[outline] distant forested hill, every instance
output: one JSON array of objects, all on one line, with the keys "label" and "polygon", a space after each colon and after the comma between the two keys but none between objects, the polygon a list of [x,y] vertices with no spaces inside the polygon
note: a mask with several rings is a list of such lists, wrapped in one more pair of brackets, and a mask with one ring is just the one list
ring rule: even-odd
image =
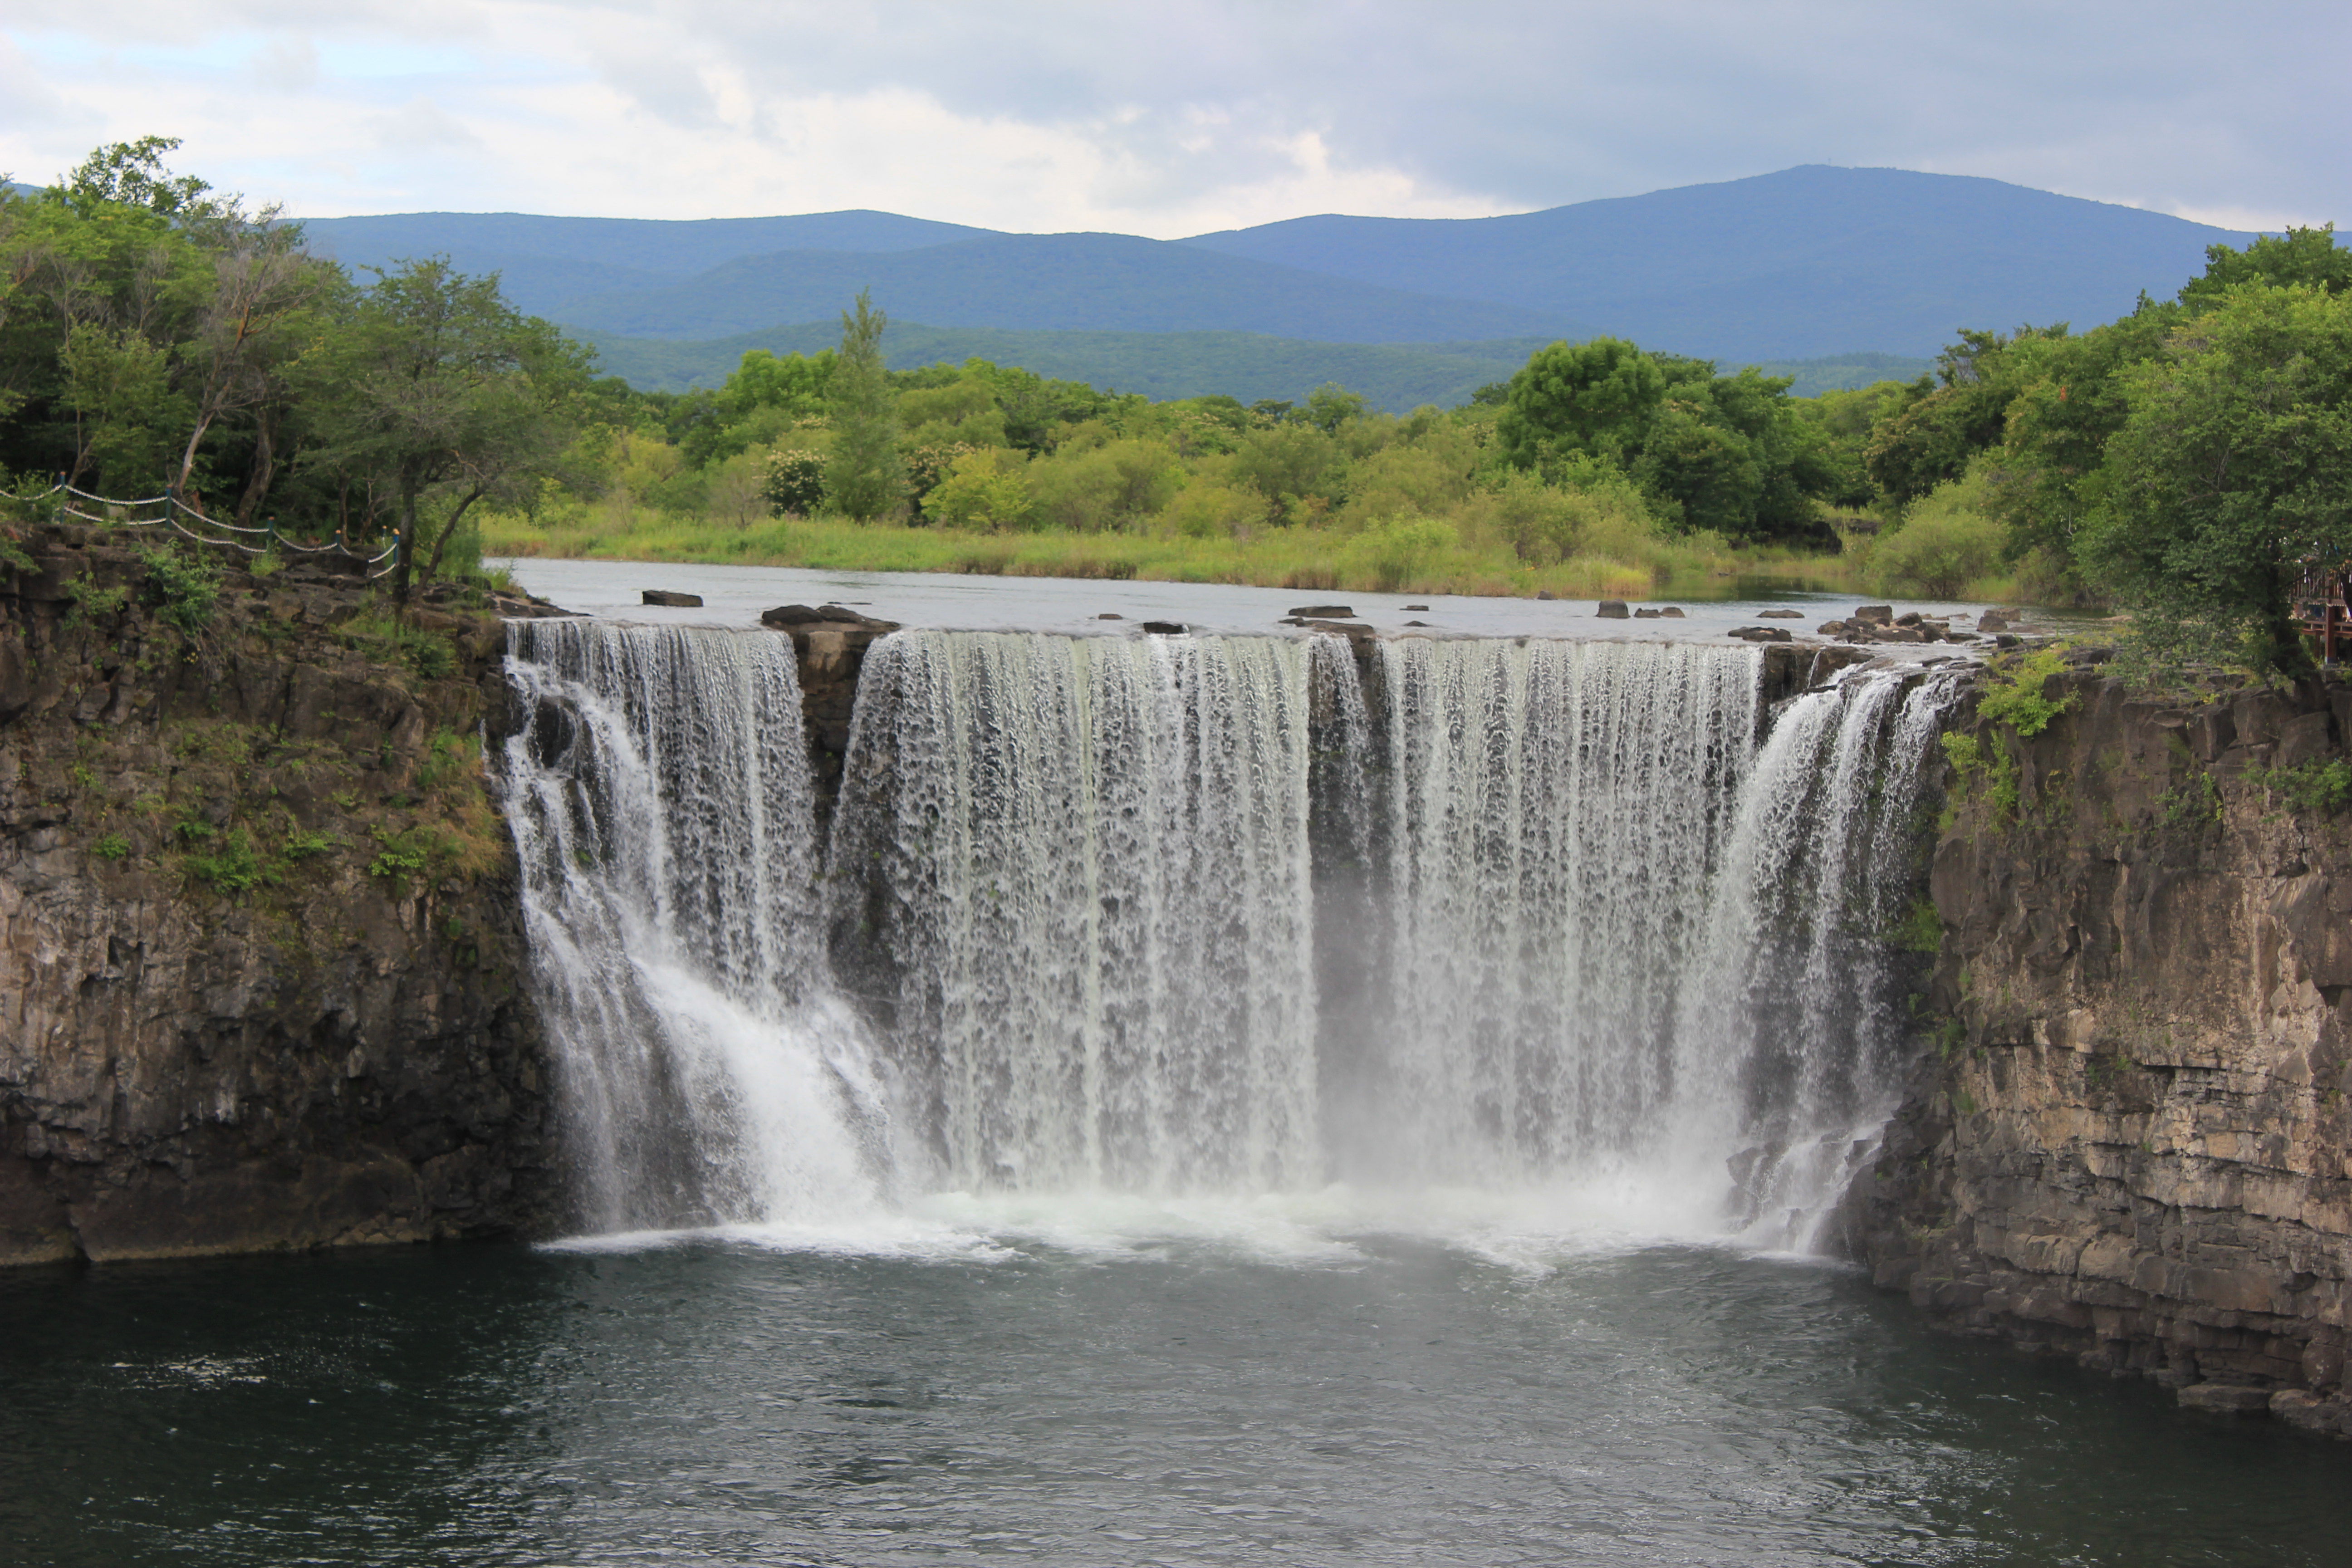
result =
[{"label": "distant forested hill", "polygon": [[992,235],[959,243],[897,252],[797,251],[740,258],[674,285],[585,295],[562,303],[557,317],[568,325],[641,337],[712,337],[830,316],[865,287],[891,316],[947,326],[1071,331],[1246,331],[1329,342],[1367,343],[1533,335],[1586,337],[1594,330],[1564,314],[1417,294],[1171,243],[1116,235],[1076,234],[1050,236]]},{"label": "distant forested hill", "polygon": [[855,210],[790,216],[682,221],[566,217],[516,214],[425,213],[306,220],[311,248],[352,266],[383,265],[412,258],[445,253],[465,272],[500,272],[509,297],[526,310],[545,314],[581,294],[665,288],[740,258],[796,250],[888,252],[949,244],[993,232],[876,211]]},{"label": "distant forested hill", "polygon": [[1573,314],[1652,348],[1725,359],[1811,357],[1860,348],[1912,355],[1931,354],[1961,326],[2000,328],[2067,321],[2083,329],[2127,313],[2143,289],[2161,296],[2202,269],[2208,245],[2242,246],[2251,237],[2147,211],[2068,197],[1987,179],[1889,170],[1804,166],[1757,177],[1486,219],[1442,220],[1313,216],[1192,238],[1195,247],[1391,287]]},{"label": "distant forested hill", "polygon": [[[316,246],[352,264],[444,252],[467,271],[499,270],[518,304],[574,328],[629,339],[726,340],[832,320],[862,286],[896,319],[936,331],[1229,336],[1373,345],[1483,360],[1479,341],[1612,335],[1730,364],[1931,355],[1960,328],[2107,321],[2129,310],[2142,289],[2162,296],[2201,269],[2205,247],[2248,237],[2164,216],[1963,176],[1818,167],[1484,220],[1425,220],[1318,216],[1168,242],[1112,235],[1016,236],[867,211],[689,223],[435,213],[312,221]],[[1164,345],[1150,353],[1089,347],[1098,370],[1066,373],[1134,385],[1177,372],[1151,363],[1259,365],[1265,352]],[[614,362],[696,366],[665,375],[706,381],[707,355],[683,344],[684,358],[616,348]],[[1454,384],[1459,365],[1402,372],[1397,389]]]},{"label": "distant forested hill", "polygon": [[[1167,399],[1222,393],[1249,403],[1266,398],[1300,401],[1318,385],[1337,381],[1386,411],[1403,412],[1420,405],[1459,405],[1481,385],[1509,378],[1547,339],[1541,337],[1425,344],[1341,344],[1234,332],[1141,333],[1024,331],[938,327],[894,321],[885,337],[886,357],[894,370],[981,358],[1103,388]],[[832,320],[707,341],[635,339],[589,331],[578,333],[598,350],[604,369],[647,390],[678,391],[719,386],[749,349],[806,353],[838,344],[840,325]],[[1847,355],[1823,361],[1766,365],[1769,374],[1794,376],[1799,395],[1889,378],[1908,380],[1927,369],[1927,362],[1884,355]]]}]

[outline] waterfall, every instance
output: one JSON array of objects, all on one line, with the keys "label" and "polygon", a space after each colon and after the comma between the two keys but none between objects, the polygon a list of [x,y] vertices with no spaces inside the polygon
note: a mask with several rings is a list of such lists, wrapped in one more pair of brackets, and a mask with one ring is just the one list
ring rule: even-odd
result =
[{"label": "waterfall", "polygon": [[1685,991],[1677,1023],[1679,1074],[1691,1087],[1680,1136],[1685,1149],[1718,1152],[1728,1142],[1745,1145],[1733,1159],[1742,1216],[1791,1245],[1804,1244],[1855,1155],[1893,1108],[1905,1039],[1894,936],[1920,882],[1922,762],[1958,688],[1956,676],[1864,668],[1790,701],[1752,767],[1707,904],[1698,969]]},{"label": "waterfall", "polygon": [[1376,1074],[1387,1112],[1364,1130],[1370,1160],[1391,1175],[1468,1182],[1517,1181],[1583,1166],[1648,1144],[1674,1092],[1672,1024],[1718,837],[1749,764],[1760,652],[1666,643],[1410,639],[1383,643],[1386,775],[1375,852],[1378,905],[1387,912]]},{"label": "waterfall", "polygon": [[833,842],[835,928],[859,927],[845,972],[874,974],[901,1067],[917,1079],[940,1178],[953,1185],[1107,1185],[1147,1191],[1296,1185],[1318,1177],[1306,644],[1279,638],[1102,638],[919,632],[887,638],[867,655]]},{"label": "waterfall", "polygon": [[520,864],[523,910],[544,1012],[554,1040],[584,1221],[599,1231],[839,1215],[877,1201],[876,1150],[887,1117],[854,1017],[829,996],[822,980],[811,788],[793,654],[789,639],[706,630],[539,620],[509,624],[509,680],[523,720],[508,742],[501,775]]},{"label": "waterfall", "polygon": [[1731,1204],[1729,1224],[1800,1245],[1854,1144],[1888,1110],[1904,1047],[1904,958],[1887,944],[1916,886],[1920,770],[1953,682],[1893,668],[1862,668],[1781,705],[1759,746],[1760,650],[1666,642],[1392,639],[1355,651],[1342,638],[900,632],[867,648],[829,840],[821,848],[790,640],[772,635],[551,622],[514,626],[509,667],[521,717],[503,767],[539,982],[560,1052],[591,1225],[605,1228],[876,1212],[926,1191],[1249,1194],[1322,1186],[1537,1188],[1637,1173]]}]

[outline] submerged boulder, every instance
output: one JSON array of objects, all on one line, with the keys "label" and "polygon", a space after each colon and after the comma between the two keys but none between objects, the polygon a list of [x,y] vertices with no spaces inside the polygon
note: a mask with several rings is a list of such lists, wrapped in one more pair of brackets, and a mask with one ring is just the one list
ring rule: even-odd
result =
[{"label": "submerged boulder", "polygon": [[642,590],[642,602],[645,605],[672,607],[703,607],[704,600],[700,595],[688,593],[653,589]]}]

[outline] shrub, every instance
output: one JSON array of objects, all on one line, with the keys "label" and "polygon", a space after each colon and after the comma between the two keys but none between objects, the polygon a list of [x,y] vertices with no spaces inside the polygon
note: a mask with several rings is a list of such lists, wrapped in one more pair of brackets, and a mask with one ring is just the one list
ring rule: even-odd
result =
[{"label": "shrub", "polygon": [[403,664],[428,680],[445,679],[455,672],[457,662],[456,647],[446,635],[412,625],[394,615],[364,612],[336,628],[336,635],[347,647],[384,664]]},{"label": "shrub", "polygon": [[824,456],[821,451],[797,447],[775,450],[768,456],[765,476],[765,495],[776,512],[805,516],[814,513],[823,503]]},{"label": "shrub", "polygon": [[238,827],[226,836],[217,851],[210,854],[189,854],[185,861],[190,874],[197,880],[227,896],[247,892],[266,880],[275,880],[262,863],[247,830]]},{"label": "shrub", "polygon": [[1427,518],[1396,518],[1364,531],[1360,548],[1381,590],[1395,592],[1410,586],[1435,553],[1454,548],[1459,538],[1451,525]]},{"label": "shrub", "polygon": [[1178,535],[1194,538],[1229,538],[1266,521],[1267,502],[1255,491],[1197,479],[1176,496],[1161,512],[1161,522]]},{"label": "shrub", "polygon": [[1002,448],[969,448],[953,458],[945,476],[925,496],[921,504],[925,516],[953,527],[994,529],[1023,526],[1032,510],[1032,499],[1022,471],[1025,456]]},{"label": "shrub", "polygon": [[2046,681],[2064,669],[2063,655],[2057,647],[2048,647],[2024,656],[1995,678],[1979,704],[1979,716],[1987,721],[2008,724],[2021,738],[2032,738],[2042,733],[2054,718],[2074,707],[2079,700],[2074,692],[2054,701],[2045,695]]},{"label": "shrub", "polygon": [[126,837],[119,832],[110,832],[96,839],[91,846],[91,853],[99,858],[110,861],[121,861],[130,854],[130,845]]},{"label": "shrub", "polygon": [[217,604],[222,574],[216,562],[180,545],[142,546],[136,553],[147,573],[146,591],[149,601],[157,606],[162,618],[193,639],[209,624]]}]

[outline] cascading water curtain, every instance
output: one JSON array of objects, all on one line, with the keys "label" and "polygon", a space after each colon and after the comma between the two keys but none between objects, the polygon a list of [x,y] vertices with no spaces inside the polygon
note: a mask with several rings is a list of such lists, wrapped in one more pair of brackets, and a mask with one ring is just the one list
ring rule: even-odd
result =
[{"label": "cascading water curtain", "polygon": [[889,637],[868,651],[831,851],[831,921],[839,971],[891,1026],[894,1062],[916,1097],[937,1178],[954,1187],[1108,1187],[1132,1191],[1266,1190],[1319,1181],[1308,805],[1310,650],[1303,641],[1249,637],[1074,638],[1042,635],[923,632]]},{"label": "cascading water curtain", "polygon": [[1590,1172],[1651,1149],[1675,1093],[1672,1026],[1717,852],[1751,757],[1759,652],[1665,643],[1399,639],[1380,645],[1386,708],[1374,852],[1385,951],[1373,967],[1383,998],[1356,1070],[1373,1080],[1355,1102],[1373,1109],[1343,1164],[1388,1179],[1503,1184]]},{"label": "cascading water curtain", "polygon": [[541,620],[509,625],[509,681],[522,721],[507,745],[501,779],[519,855],[535,976],[557,1058],[585,1224],[596,1230],[835,1217],[874,1205],[887,1116],[850,1013],[829,997],[820,942],[811,787],[792,643],[778,635]]},{"label": "cascading water curtain", "polygon": [[1959,687],[1958,676],[1898,668],[1860,668],[1787,704],[1755,762],[1721,860],[1698,949],[1704,960],[1684,991],[1676,1028],[1678,1074],[1692,1086],[1680,1131],[1687,1151],[1708,1154],[1729,1147],[1741,1217],[1792,1246],[1806,1243],[1857,1150],[1890,1113],[1907,1037],[1892,939],[1919,883],[1923,763]]}]

